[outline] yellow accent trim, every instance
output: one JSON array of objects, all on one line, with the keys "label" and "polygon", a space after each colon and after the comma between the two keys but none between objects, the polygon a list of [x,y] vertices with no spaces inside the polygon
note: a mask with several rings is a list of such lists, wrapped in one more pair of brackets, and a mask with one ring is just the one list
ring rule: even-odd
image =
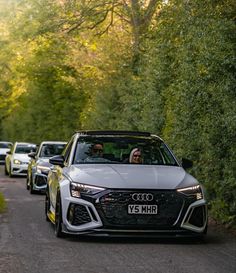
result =
[{"label": "yellow accent trim", "polygon": [[50,211],[49,213],[48,211],[48,217],[53,224],[55,224],[55,214]]}]

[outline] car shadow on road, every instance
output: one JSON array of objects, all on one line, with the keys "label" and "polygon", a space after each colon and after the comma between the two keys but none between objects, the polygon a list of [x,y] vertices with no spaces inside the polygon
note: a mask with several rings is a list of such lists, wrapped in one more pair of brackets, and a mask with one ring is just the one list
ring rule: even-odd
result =
[{"label": "car shadow on road", "polygon": [[[85,236],[67,235],[65,239],[69,241],[78,242],[94,243],[111,244],[164,244],[188,244],[186,245],[193,244],[208,244],[214,242],[215,239],[211,237],[209,239],[206,235],[206,237],[186,238],[151,238],[150,237],[146,238],[132,237],[133,238],[127,237],[103,237]],[[215,243],[220,243],[216,239]]]},{"label": "car shadow on road", "polygon": [[214,245],[225,244],[226,241],[236,240],[236,237],[229,233],[225,230],[218,231],[214,227],[210,227],[207,234],[208,235],[196,237],[158,237],[154,238],[150,237],[108,237],[104,237],[100,236],[100,237],[84,235],[83,236],[73,235],[66,235],[66,240],[77,242],[95,243],[114,244],[114,243],[119,244],[166,244],[199,245],[197,244],[206,245]]}]

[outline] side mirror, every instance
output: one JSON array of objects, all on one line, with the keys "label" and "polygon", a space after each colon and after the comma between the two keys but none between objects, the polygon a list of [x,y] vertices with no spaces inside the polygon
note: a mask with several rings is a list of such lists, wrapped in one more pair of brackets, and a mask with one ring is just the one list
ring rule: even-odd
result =
[{"label": "side mirror", "polygon": [[182,158],[182,166],[184,169],[188,169],[192,167],[193,166],[193,162],[191,160],[184,158]]},{"label": "side mirror", "polygon": [[64,167],[64,156],[60,155],[55,155],[57,156],[54,156],[49,159],[49,163],[53,165],[57,165],[61,167]]},{"label": "side mirror", "polygon": [[36,153],[34,152],[30,152],[28,155],[29,157],[35,159],[36,157]]}]

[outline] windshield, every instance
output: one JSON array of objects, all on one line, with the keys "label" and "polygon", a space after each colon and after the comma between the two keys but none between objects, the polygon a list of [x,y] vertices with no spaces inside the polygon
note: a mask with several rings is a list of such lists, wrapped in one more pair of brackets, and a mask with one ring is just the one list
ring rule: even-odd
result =
[{"label": "windshield", "polygon": [[41,149],[39,157],[47,157],[49,158],[56,155],[60,155],[62,152],[65,146],[65,144],[44,144]]},{"label": "windshield", "polygon": [[15,148],[15,153],[22,154],[27,154],[33,152],[37,151],[36,150],[36,145],[17,145],[16,150]]},{"label": "windshield", "polygon": [[0,148],[9,149],[11,148],[12,144],[10,143],[0,143]]},{"label": "windshield", "polygon": [[98,163],[115,164],[113,163],[124,164],[134,164],[157,165],[165,165],[178,166],[177,162],[165,144],[160,140],[156,138],[138,137],[104,137],[83,137],[79,138],[75,152],[73,164],[87,163],[86,164]]}]

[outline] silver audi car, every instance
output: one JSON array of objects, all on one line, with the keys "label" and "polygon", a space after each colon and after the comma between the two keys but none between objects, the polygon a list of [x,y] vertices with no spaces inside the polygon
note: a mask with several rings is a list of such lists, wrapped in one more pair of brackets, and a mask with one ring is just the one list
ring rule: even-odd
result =
[{"label": "silver audi car", "polygon": [[47,185],[47,176],[51,166],[49,162],[49,158],[56,155],[61,154],[66,144],[66,142],[56,141],[45,141],[41,142],[36,152],[32,152],[27,155],[32,159],[29,161],[27,173],[26,186],[27,190],[29,190],[31,194],[38,192],[45,192]]},{"label": "silver audi car", "polygon": [[56,237],[62,237],[68,234],[86,235],[154,237],[165,236],[169,237],[182,236],[201,236],[207,233],[207,205],[203,188],[195,178],[184,170],[192,166],[192,161],[183,158],[180,164],[168,147],[160,137],[147,132],[119,131],[81,131],[74,134],[61,155],[50,158],[49,162],[54,165],[48,175],[45,205],[46,220],[54,224]]}]

